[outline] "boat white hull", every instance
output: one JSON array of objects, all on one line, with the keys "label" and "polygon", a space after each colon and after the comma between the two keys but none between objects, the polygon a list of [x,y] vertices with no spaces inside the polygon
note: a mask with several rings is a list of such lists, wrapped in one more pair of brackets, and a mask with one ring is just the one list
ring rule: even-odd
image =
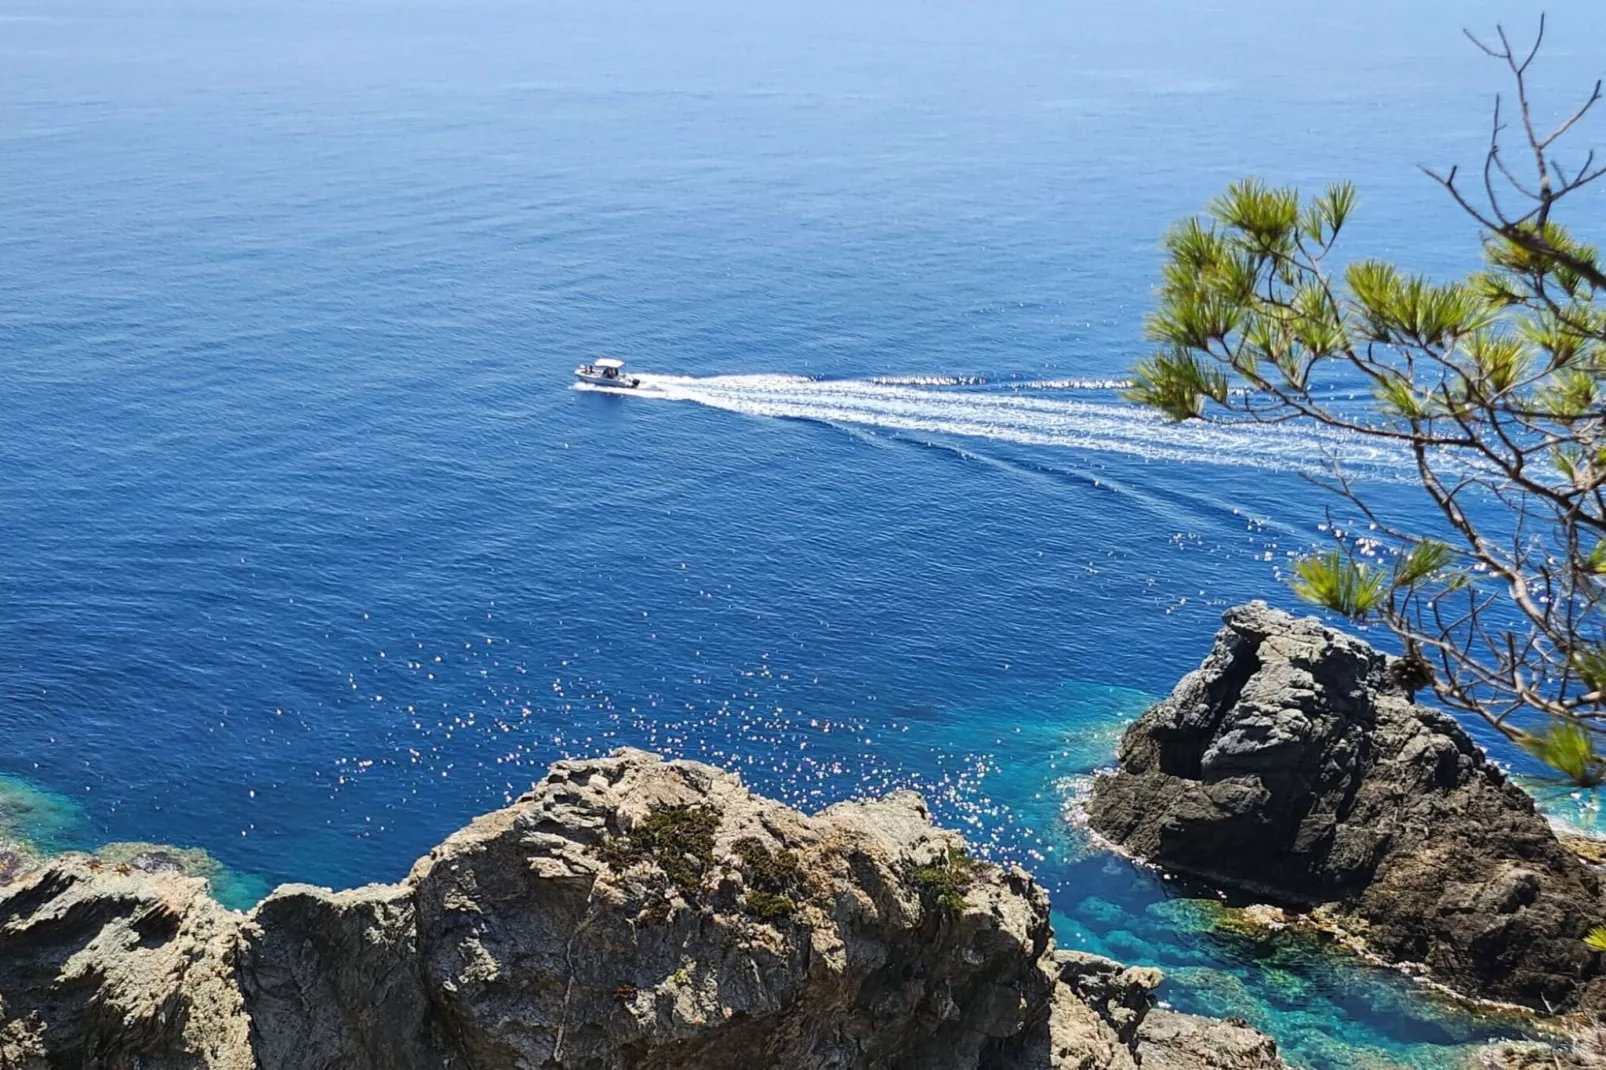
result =
[{"label": "boat white hull", "polygon": [[631,389],[639,387],[641,381],[637,378],[623,375],[610,377],[595,373],[577,371],[576,376],[579,381],[598,386],[614,388]]}]

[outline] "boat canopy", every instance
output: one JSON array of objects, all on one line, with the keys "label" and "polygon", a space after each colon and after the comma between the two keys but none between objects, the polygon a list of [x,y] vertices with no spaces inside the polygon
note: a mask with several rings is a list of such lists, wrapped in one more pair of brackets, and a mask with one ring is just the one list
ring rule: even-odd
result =
[{"label": "boat canopy", "polygon": [[625,361],[614,358],[598,358],[592,362],[593,366],[600,369],[623,369]]}]

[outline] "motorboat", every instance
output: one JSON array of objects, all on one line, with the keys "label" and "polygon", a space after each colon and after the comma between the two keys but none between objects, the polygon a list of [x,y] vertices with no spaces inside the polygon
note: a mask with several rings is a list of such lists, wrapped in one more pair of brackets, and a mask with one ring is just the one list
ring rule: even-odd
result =
[{"label": "motorboat", "polygon": [[619,388],[637,388],[641,379],[624,374],[624,361],[613,358],[599,358],[575,368],[575,374],[580,381],[595,385]]}]

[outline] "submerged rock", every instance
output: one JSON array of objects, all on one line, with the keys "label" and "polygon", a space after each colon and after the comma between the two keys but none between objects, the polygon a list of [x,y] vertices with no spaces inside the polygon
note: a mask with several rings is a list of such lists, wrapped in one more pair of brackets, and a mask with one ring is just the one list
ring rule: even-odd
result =
[{"label": "submerged rock", "polygon": [[196,848],[183,848],[171,845],[132,841],[106,843],[92,852],[92,857],[102,865],[121,866],[147,873],[168,872],[203,878],[211,885],[224,873],[224,866],[206,851]]},{"label": "submerged rock", "polygon": [[1560,1050],[1544,1044],[1522,1042],[1491,1045],[1477,1053],[1476,1057],[1466,1064],[1467,1070],[1603,1070],[1606,1066],[1606,1037],[1599,1022],[1592,1022],[1576,1030],[1572,1050]]},{"label": "submerged rock", "polygon": [[39,863],[37,852],[25,843],[0,838],[0,887],[9,884],[35,869]]},{"label": "submerged rock", "polygon": [[11,810],[10,818],[0,819],[0,887],[12,884],[45,864],[47,860],[68,855],[81,857],[91,870],[109,866],[120,873],[135,871],[147,873],[167,872],[202,878],[206,881],[208,893],[222,905],[232,908],[249,907],[262,899],[268,891],[266,884],[256,877],[235,872],[202,849],[155,843],[124,841],[106,843],[93,850],[44,845],[29,839],[8,837],[6,819],[15,822],[18,789],[14,784],[0,783],[0,811]]},{"label": "submerged rock", "polygon": [[748,792],[733,774],[626,750],[601,760],[562,762],[514,805],[477,819],[418,862],[406,882],[339,892],[285,885],[246,915],[224,910],[205,895],[205,883],[159,857],[108,867],[78,856],[57,860],[0,892],[0,1066],[167,1070],[511,1070],[534,1067],[598,1070],[1124,1070],[1205,1067],[1260,1070],[1282,1068],[1274,1043],[1246,1028],[1150,1011],[1159,973],[1054,950],[1046,897],[1026,873],[970,860],[960,837],[933,827],[921,798],[908,792],[806,815]]},{"label": "submerged rock", "polygon": [[1558,837],[1563,846],[1581,859],[1595,865],[1606,865],[1606,841],[1590,836],[1563,833]]},{"label": "submerged rock", "polygon": [[1131,725],[1120,744],[1120,770],[1097,780],[1087,809],[1092,828],[1137,856],[1228,889],[1328,918],[1388,961],[1424,965],[1434,978],[1465,994],[1521,1004],[1542,1011],[1606,1005],[1600,957],[1586,948],[1582,937],[1606,916],[1598,872],[1562,846],[1532,800],[1493,765],[1454,720],[1399,693],[1390,681],[1388,659],[1363,641],[1253,602],[1230,610],[1209,656],[1170,695]]}]

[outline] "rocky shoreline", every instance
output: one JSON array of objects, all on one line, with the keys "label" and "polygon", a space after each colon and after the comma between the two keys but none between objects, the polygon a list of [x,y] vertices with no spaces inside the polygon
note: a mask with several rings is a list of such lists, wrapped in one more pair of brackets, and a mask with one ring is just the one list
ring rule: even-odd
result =
[{"label": "rocky shoreline", "polygon": [[1055,948],[1045,895],[1025,872],[973,860],[959,836],[933,827],[921,798],[905,792],[807,815],[751,793],[733,775],[708,766],[624,750],[604,759],[562,762],[515,804],[477,819],[420,860],[404,882],[337,892],[301,885],[282,886],[248,914],[225,910],[206,894],[206,882],[165,865],[108,864],[67,855],[21,875],[0,892],[0,1067],[105,1070],[496,1070],[537,1067],[595,1070],[826,1070],[1273,1070],[1284,1066],[1272,1041],[1243,1024],[1172,1013],[1153,1002],[1161,974]]},{"label": "rocky shoreline", "polygon": [[[245,913],[224,908],[207,891],[218,865],[203,853],[134,843],[46,860],[24,849],[0,851],[0,1068],[115,1070],[749,1070],[1276,1070],[1285,1066],[1275,1043],[1240,1020],[1179,1015],[1155,1000],[1162,973],[1056,947],[1045,894],[1025,871],[974,860],[960,836],[934,827],[920,797],[904,791],[807,815],[748,791],[731,772],[625,749],[605,758],[560,762],[524,797],[467,825],[417,862],[404,882],[342,891],[286,884]],[[1559,840],[1535,806],[1452,720],[1395,691],[1388,658],[1357,639],[1254,603],[1231,610],[1203,665],[1125,731],[1118,770],[1097,778],[1084,816],[1120,852],[1229,894],[1234,926],[1308,931],[1459,998],[1518,1007],[1580,1037],[1575,1055],[1532,1044],[1486,1048],[1480,1067],[1606,1066],[1606,1043],[1592,1023],[1606,1007],[1606,969],[1581,936],[1606,916],[1599,866]]]}]

